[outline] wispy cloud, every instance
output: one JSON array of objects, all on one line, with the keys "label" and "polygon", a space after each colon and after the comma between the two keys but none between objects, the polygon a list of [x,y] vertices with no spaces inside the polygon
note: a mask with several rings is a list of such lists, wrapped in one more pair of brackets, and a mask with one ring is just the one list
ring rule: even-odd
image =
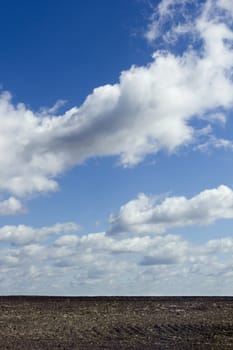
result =
[{"label": "wispy cloud", "polygon": [[196,146],[196,150],[197,149],[203,152],[207,152],[211,150],[212,149],[223,149],[226,151],[233,151],[233,141],[227,139],[219,138],[212,136],[207,141]]}]

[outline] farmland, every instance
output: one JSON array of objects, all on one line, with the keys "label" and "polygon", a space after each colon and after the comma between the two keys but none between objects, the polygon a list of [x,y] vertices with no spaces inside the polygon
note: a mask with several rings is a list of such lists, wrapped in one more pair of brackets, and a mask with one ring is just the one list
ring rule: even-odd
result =
[{"label": "farmland", "polygon": [[74,297],[41,297],[37,296],[31,297],[18,296],[16,297],[0,297],[0,349],[28,350],[89,349],[159,349],[163,350],[182,349],[233,349],[233,298],[215,297]]}]

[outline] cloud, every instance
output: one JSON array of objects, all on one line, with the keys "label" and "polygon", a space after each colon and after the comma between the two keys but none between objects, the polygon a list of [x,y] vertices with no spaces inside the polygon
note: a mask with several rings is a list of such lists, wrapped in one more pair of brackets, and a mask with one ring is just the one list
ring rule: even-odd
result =
[{"label": "cloud", "polygon": [[233,18],[233,5],[231,0],[218,0],[217,2],[218,6],[219,6],[225,10],[230,12],[230,13]]},{"label": "cloud", "polygon": [[218,219],[228,219],[233,218],[233,190],[226,186],[222,185],[217,188],[205,190],[197,195],[189,199],[183,196],[169,197],[165,199],[160,203],[157,203],[156,198],[148,197],[144,194],[140,194],[138,198],[127,203],[120,208],[119,215],[111,217],[111,223],[112,225],[108,232],[109,235],[115,235],[124,232],[130,232],[138,234],[143,233],[163,233],[174,227],[180,227],[190,225],[204,225],[212,223]]},{"label": "cloud", "polygon": [[186,34],[191,31],[193,36],[195,29],[195,20],[203,6],[193,0],[161,0],[158,5],[154,7],[147,29],[145,33],[145,37],[149,43],[153,43],[154,41],[163,39],[164,42],[169,43],[173,43],[177,40],[179,35]]},{"label": "cloud", "polygon": [[[208,124],[213,122],[211,116],[216,112],[216,108],[221,108],[222,112],[221,120],[225,122],[224,111],[233,107],[233,85],[230,73],[233,65],[233,52],[230,43],[233,38],[233,31],[218,15],[218,11],[208,10],[207,2],[202,14],[192,20],[192,28],[202,42],[201,50],[190,48],[180,54],[170,52],[156,51],[150,64],[139,67],[132,66],[129,70],[121,72],[118,84],[106,85],[94,89],[81,106],[72,108],[61,115],[52,114],[57,108],[35,113],[23,104],[13,105],[10,93],[3,93],[0,98],[0,119],[1,123],[0,138],[0,191],[20,197],[58,190],[57,176],[75,165],[81,164],[91,157],[118,156],[121,166],[133,166],[140,162],[149,154],[154,154],[163,150],[169,153],[177,152],[179,148],[198,141],[199,130],[194,121],[200,118]],[[164,9],[159,12],[166,12],[168,2]],[[161,9],[165,2],[161,2]]]},{"label": "cloud", "polygon": [[[121,238],[108,236],[103,232],[80,235],[72,234],[72,226],[75,231],[75,224],[64,223],[48,227],[41,228],[29,227],[35,236],[40,236],[35,239],[24,239],[24,242],[16,240],[14,245],[2,245],[0,251],[1,284],[0,289],[1,294],[19,294],[76,295],[177,295],[181,294],[196,295],[231,294],[233,281],[232,266],[233,241],[230,236],[208,241],[201,245],[193,243],[177,235],[152,236],[148,235],[125,237]],[[58,238],[57,233],[63,230],[63,235]],[[46,242],[42,240],[51,237]],[[22,230],[18,225],[18,231]]]},{"label": "cloud", "polygon": [[200,144],[195,148],[197,149],[204,152],[207,152],[212,149],[222,149],[226,151],[233,151],[233,141],[231,140],[221,138],[217,138],[213,136],[211,136],[207,141],[202,144]]},{"label": "cloud", "polygon": [[[56,293],[69,294],[73,285],[78,295],[82,288],[87,288],[85,294],[90,294],[92,289],[89,287],[93,285],[94,293],[98,293],[98,284],[102,285],[102,295],[108,292],[108,285],[110,289],[118,288],[118,292],[114,294],[120,294],[119,285],[124,286],[124,281],[130,281],[129,275],[137,273],[137,269],[143,269],[145,259],[148,259],[147,255],[153,257],[153,266],[159,266],[174,265],[182,262],[186,255],[189,248],[188,243],[184,241],[178,236],[170,235],[161,237],[157,236],[153,237],[148,236],[140,237],[133,237],[119,240],[106,236],[104,232],[87,234],[82,236],[73,235],[68,232],[62,236],[54,239],[50,239],[43,243],[45,237],[44,232],[55,235],[57,230],[53,226],[40,229],[31,227],[30,230],[40,235],[39,239],[25,239],[10,247],[4,246],[1,247],[1,253],[0,266],[3,273],[3,281],[1,281],[1,288],[4,288],[4,293],[14,287],[14,293],[27,290],[27,293],[33,290],[40,293],[47,288],[46,294],[52,293],[53,285],[57,284]],[[66,223],[59,225],[67,228]],[[18,226],[18,230],[22,229]]]},{"label": "cloud", "polygon": [[225,238],[216,239],[208,241],[207,245],[206,246],[208,251],[214,253],[233,253],[233,239],[230,237],[223,237]]},{"label": "cloud", "polygon": [[11,197],[6,200],[0,202],[0,215],[15,215],[20,214],[25,212],[25,209],[22,203],[17,199],[13,197]]},{"label": "cloud", "polygon": [[172,264],[177,263],[177,259],[176,258],[171,256],[172,257],[156,256],[157,257],[151,256],[145,256],[141,262],[139,263],[142,265],[168,265]]},{"label": "cloud", "polygon": [[59,234],[63,234],[67,232],[71,232],[79,230],[80,227],[76,223],[69,222],[61,224],[59,223],[49,227],[35,228],[28,226],[22,225],[16,226],[10,225],[4,226],[0,228],[0,242],[8,242],[17,245],[21,245],[30,244],[44,240],[46,240],[50,235]]}]

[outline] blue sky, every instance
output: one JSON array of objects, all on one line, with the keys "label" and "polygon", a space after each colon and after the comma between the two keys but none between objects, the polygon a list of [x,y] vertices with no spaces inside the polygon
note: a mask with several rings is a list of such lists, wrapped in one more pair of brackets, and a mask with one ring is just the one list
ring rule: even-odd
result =
[{"label": "blue sky", "polygon": [[233,64],[233,8],[231,0],[115,1],[104,0],[41,2],[34,3],[24,0],[19,4],[13,0],[3,5],[0,17],[0,67],[1,76],[0,117],[1,121],[0,136],[0,194],[1,294],[102,295],[231,295],[233,283],[232,267],[233,239],[232,233],[233,215],[233,140],[232,136],[233,90],[232,72]]}]

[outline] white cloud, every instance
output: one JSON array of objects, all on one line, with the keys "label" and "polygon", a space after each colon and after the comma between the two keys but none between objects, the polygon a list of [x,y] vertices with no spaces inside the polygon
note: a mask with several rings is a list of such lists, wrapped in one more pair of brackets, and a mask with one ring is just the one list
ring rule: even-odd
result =
[{"label": "white cloud", "polygon": [[218,6],[219,6],[226,10],[230,12],[230,13],[233,18],[233,4],[231,0],[217,0],[217,2]]},{"label": "white cloud", "polygon": [[208,242],[206,246],[207,250],[213,253],[233,253],[233,239],[230,237],[223,237],[225,238],[211,240],[209,241]]},{"label": "white cloud", "polygon": [[[33,290],[37,293],[54,293],[52,285],[56,285],[55,294],[70,294],[74,289],[76,294],[82,294],[82,290],[86,288],[85,294],[91,294],[92,288],[89,286],[93,286],[93,292],[98,294],[98,289],[101,288],[100,294],[108,294],[116,288],[119,290],[115,294],[121,294],[120,288],[126,289],[133,275],[135,279],[138,271],[142,271],[149,266],[157,266],[164,267],[183,263],[189,250],[189,244],[180,237],[171,235],[161,237],[157,236],[133,237],[121,240],[117,240],[107,236],[103,233],[94,233],[81,236],[66,234],[54,240],[49,240],[46,244],[22,242],[24,245],[13,246],[6,248],[1,247],[1,253],[0,266],[3,273],[3,281],[1,281],[1,287],[3,293],[14,288],[14,293],[28,293]],[[149,265],[145,263],[145,259],[153,259]],[[56,231],[49,228],[43,228],[44,231]],[[31,228],[35,232],[39,231],[35,228]]]},{"label": "white cloud", "polygon": [[233,151],[233,141],[226,139],[221,138],[217,138],[213,136],[211,136],[209,140],[208,140],[202,144],[199,144],[196,148],[201,151],[206,152],[207,152],[213,148],[218,149],[222,149],[226,151]]},{"label": "white cloud", "polygon": [[140,194],[137,199],[131,201],[122,206],[120,209],[119,215],[111,218],[112,227],[109,229],[108,234],[113,235],[123,232],[142,233],[162,233],[174,227],[180,227],[190,225],[204,225],[212,223],[218,219],[224,218],[227,219],[233,218],[233,190],[226,186],[222,185],[217,188],[206,190],[188,200],[186,197],[169,197],[163,200],[162,203],[157,203],[156,198],[148,197],[144,194]]},{"label": "white cloud", "polygon": [[[80,164],[91,157],[116,155],[120,157],[120,163],[124,166],[132,166],[143,160],[146,155],[151,154],[164,150],[170,153],[197,140],[198,131],[195,127],[195,119],[205,117],[207,125],[213,122],[211,117],[219,106],[222,110],[232,108],[233,104],[233,85],[229,71],[233,68],[233,52],[228,41],[233,39],[233,33],[227,25],[219,22],[219,17],[214,21],[206,11],[194,21],[194,30],[203,41],[202,52],[189,49],[183,54],[179,56],[168,52],[155,52],[152,63],[141,67],[132,67],[128,70],[121,73],[119,83],[112,85],[106,85],[95,89],[80,107],[74,107],[61,116],[51,115],[54,109],[39,113],[35,113],[22,104],[14,106],[8,93],[3,93],[0,98],[0,120],[1,124],[0,137],[0,191],[10,193],[17,196],[22,196],[50,191],[55,191],[59,188],[56,180],[57,176],[76,164]],[[225,117],[220,117],[223,122]]]},{"label": "white cloud", "polygon": [[[202,4],[198,3],[193,0],[161,0],[158,5],[154,7],[147,29],[145,33],[145,37],[149,43],[153,43],[157,39],[162,40],[166,43],[175,43],[180,35],[188,34],[195,35],[195,20],[198,15],[203,7]],[[190,11],[190,4],[192,7]]]},{"label": "white cloud", "polygon": [[[223,126],[224,126],[227,120],[226,116],[222,113],[220,113],[216,112],[216,113],[209,114],[208,116],[208,120],[212,120],[210,121],[218,123]],[[202,117],[205,119],[205,116]]]},{"label": "white cloud", "polygon": [[[232,237],[226,237],[209,241],[202,245],[194,244],[176,235],[154,236],[133,236],[119,239],[106,236],[104,232],[87,234],[82,236],[73,235],[68,229],[69,224],[60,224],[60,228],[67,229],[67,233],[55,240],[51,239],[44,243],[38,241],[44,240],[44,234],[39,233],[41,236],[39,240],[30,240],[30,245],[26,239],[23,245],[2,246],[0,259],[1,277],[0,294],[20,294],[95,295],[172,295],[187,294],[195,295],[232,294],[232,264],[233,242]],[[56,234],[55,226],[42,228],[47,233]],[[39,229],[31,227],[31,230],[38,234]]]},{"label": "white cloud", "polygon": [[11,197],[6,200],[0,202],[0,215],[16,215],[25,212],[25,209],[22,203],[17,199],[13,197]]},{"label": "white cloud", "polygon": [[59,234],[63,234],[67,232],[71,232],[79,230],[79,225],[71,222],[61,223],[63,224],[58,223],[54,225],[49,227],[35,228],[28,226],[23,225],[15,226],[11,225],[3,226],[0,230],[0,242],[7,242],[12,243],[16,245],[22,245],[29,244],[41,241],[47,239],[50,235]]}]

